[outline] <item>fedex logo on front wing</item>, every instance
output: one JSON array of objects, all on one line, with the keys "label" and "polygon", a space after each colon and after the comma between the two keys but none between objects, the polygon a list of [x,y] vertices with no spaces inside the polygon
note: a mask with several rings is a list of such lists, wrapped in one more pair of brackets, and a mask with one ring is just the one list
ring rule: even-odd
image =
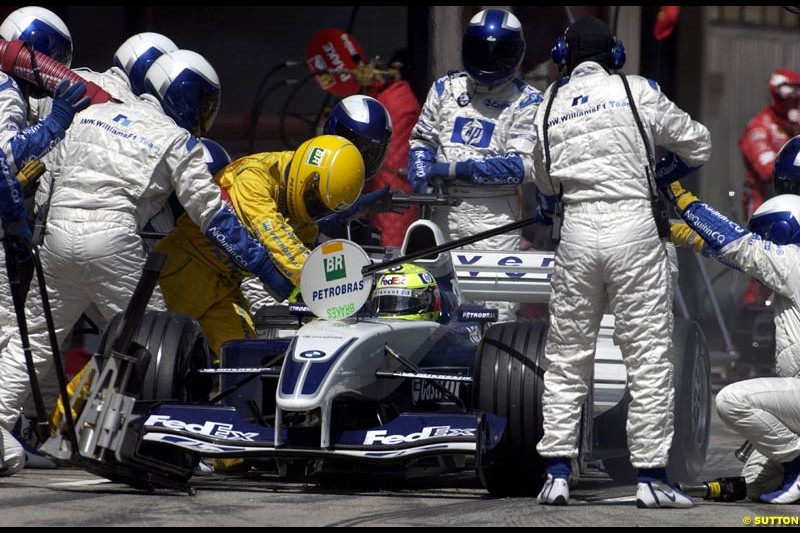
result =
[{"label": "fedex logo on front wing", "polygon": [[232,424],[223,423],[211,421],[206,421],[202,424],[195,424],[173,419],[169,416],[163,415],[150,415],[145,423],[146,427],[162,427],[168,429],[187,431],[187,432],[230,440],[245,441],[254,441],[258,434],[254,432],[246,432],[234,430]]},{"label": "fedex logo on front wing", "polygon": [[453,428],[450,426],[432,426],[430,427],[423,427],[420,431],[405,435],[404,434],[388,435],[386,430],[375,430],[367,432],[363,444],[366,445],[393,445],[407,443],[434,438],[451,437],[475,437],[475,428]]}]

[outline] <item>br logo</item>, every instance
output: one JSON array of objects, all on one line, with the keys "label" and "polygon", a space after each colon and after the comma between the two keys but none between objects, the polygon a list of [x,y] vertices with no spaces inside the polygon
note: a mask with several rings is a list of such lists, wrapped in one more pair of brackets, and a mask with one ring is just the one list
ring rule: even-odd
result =
[{"label": "br logo", "polygon": [[318,147],[312,147],[309,152],[306,163],[317,166],[322,166],[326,154],[326,150]]},{"label": "br logo", "polygon": [[323,267],[326,281],[329,282],[347,277],[344,258],[342,253],[343,247],[341,243],[334,243],[323,245],[322,251],[323,255]]}]

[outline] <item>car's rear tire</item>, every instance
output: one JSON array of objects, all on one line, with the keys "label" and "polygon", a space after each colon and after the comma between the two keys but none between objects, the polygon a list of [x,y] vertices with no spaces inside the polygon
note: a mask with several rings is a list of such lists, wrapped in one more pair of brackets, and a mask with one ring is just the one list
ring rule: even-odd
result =
[{"label": "car's rear tire", "polygon": [[475,361],[473,406],[479,410],[506,418],[507,424],[501,439],[491,451],[486,450],[485,431],[479,432],[476,468],[481,483],[494,496],[536,494],[542,487],[545,463],[536,451],[536,445],[542,436],[542,411],[541,400],[544,387],[544,348],[548,324],[541,322],[513,322],[494,325],[485,334],[478,348]]},{"label": "car's rear tire", "polygon": [[[136,394],[138,400],[174,400],[187,402],[207,399],[211,386],[211,379],[206,375],[197,374],[197,369],[210,367],[210,354],[200,326],[192,317],[176,313],[147,311],[144,315],[138,329],[133,338],[134,342],[146,348],[150,353],[150,358],[146,368],[140,367],[143,376],[129,384],[128,392]],[[117,323],[121,320],[121,315],[116,315],[106,331],[115,331]],[[98,351],[102,354],[108,339],[104,335]]]},{"label": "car's rear tire", "polygon": [[[676,319],[673,332],[674,362],[673,380],[675,388],[674,415],[674,437],[670,450],[667,471],[670,481],[692,482],[698,475],[704,464],[709,441],[711,397],[709,356],[703,333],[696,322],[683,319]],[[636,469],[631,465],[629,456],[603,460],[605,470],[614,481],[621,483],[630,483],[636,480]],[[627,408],[620,411],[627,417]]]}]

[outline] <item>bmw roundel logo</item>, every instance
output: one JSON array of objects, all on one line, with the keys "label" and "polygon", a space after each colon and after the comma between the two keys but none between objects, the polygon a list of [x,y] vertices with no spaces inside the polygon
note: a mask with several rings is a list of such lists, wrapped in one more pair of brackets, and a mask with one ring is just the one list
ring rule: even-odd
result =
[{"label": "bmw roundel logo", "polygon": [[311,360],[318,359],[325,357],[326,353],[322,351],[318,350],[308,350],[298,354],[297,357],[303,359],[307,359]]}]

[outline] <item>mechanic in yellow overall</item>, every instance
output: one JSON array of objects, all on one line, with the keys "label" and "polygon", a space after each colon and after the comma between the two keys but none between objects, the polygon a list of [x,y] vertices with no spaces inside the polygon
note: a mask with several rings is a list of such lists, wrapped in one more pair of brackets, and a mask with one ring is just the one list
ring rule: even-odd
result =
[{"label": "mechanic in yellow overall", "polygon": [[[364,165],[360,153],[352,143],[342,137],[331,135],[322,135],[305,142],[295,152],[289,151],[253,154],[234,161],[215,176],[224,200],[233,208],[241,222],[267,250],[276,268],[275,279],[265,284],[265,288],[278,302],[286,299],[294,288],[299,286],[301,269],[318,234],[317,221],[327,215],[341,213],[357,201],[364,182]],[[180,216],[175,230],[157,244],[156,250],[167,254],[167,261],[162,271],[160,285],[167,308],[172,312],[187,314],[198,320],[206,336],[210,348],[219,356],[221,345],[231,339],[255,338],[255,330],[240,288],[240,283],[249,273],[241,269],[215,250],[215,245],[186,216]]]}]

